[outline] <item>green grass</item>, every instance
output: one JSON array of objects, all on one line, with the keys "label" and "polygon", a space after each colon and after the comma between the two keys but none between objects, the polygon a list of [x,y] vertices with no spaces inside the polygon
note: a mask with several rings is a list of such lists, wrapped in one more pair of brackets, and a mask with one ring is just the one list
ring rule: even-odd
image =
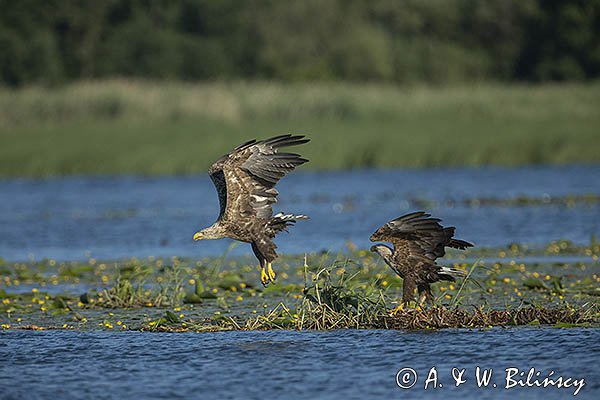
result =
[{"label": "green grass", "polygon": [[58,88],[33,87],[15,90],[0,89],[0,176],[47,176],[77,174],[185,174],[205,171],[216,158],[244,140],[291,132],[306,134],[314,140],[299,151],[310,159],[309,168],[330,169],[365,167],[397,167],[553,164],[600,162],[600,83],[529,86],[486,85],[434,88],[430,87],[398,87],[367,84],[324,83],[318,84],[238,83],[160,83],[112,80],[80,83]]},{"label": "green grass", "polygon": [[32,263],[16,263],[0,260],[0,328],[35,329],[39,328],[92,329],[184,330],[205,331],[244,329],[316,329],[359,328],[431,329],[453,327],[479,327],[532,324],[567,326],[590,324],[597,327],[600,320],[599,262],[600,245],[593,239],[588,246],[574,247],[565,242],[553,242],[540,249],[538,255],[583,255],[582,260],[574,262],[551,258],[544,262],[529,261],[523,257],[535,253],[517,244],[501,248],[468,249],[467,256],[477,255],[479,262],[440,260],[440,264],[470,271],[468,280],[456,282],[440,282],[433,285],[434,305],[420,309],[412,303],[402,311],[393,312],[402,296],[402,281],[373,252],[362,250],[332,254],[282,255],[277,261],[278,281],[265,289],[260,284],[257,268],[251,257],[213,257],[196,260],[173,258],[154,258],[113,261],[61,262],[48,260]]}]

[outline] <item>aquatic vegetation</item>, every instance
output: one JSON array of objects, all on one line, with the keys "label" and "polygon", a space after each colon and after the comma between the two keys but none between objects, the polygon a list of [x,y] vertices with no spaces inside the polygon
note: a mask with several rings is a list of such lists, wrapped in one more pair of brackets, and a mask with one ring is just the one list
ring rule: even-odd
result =
[{"label": "aquatic vegetation", "polygon": [[51,260],[29,263],[4,263],[0,269],[0,322],[4,329],[81,329],[179,331],[201,331],[291,329],[295,330],[352,328],[435,329],[451,327],[474,328],[536,324],[564,327],[587,324],[598,327],[600,298],[600,263],[586,253],[597,254],[597,243],[592,240],[589,246],[574,246],[564,241],[553,242],[535,251],[543,255],[548,248],[577,253],[580,259],[564,261],[560,257],[529,260],[525,254],[533,250],[519,244],[493,249],[474,249],[468,256],[476,255],[480,261],[450,259],[439,261],[469,272],[469,279],[457,282],[444,282],[433,285],[434,306],[420,308],[414,303],[397,313],[392,313],[402,295],[402,281],[369,251],[359,249],[335,254],[315,253],[302,256],[282,255],[278,267],[280,271],[277,283],[266,288],[257,283],[258,272],[252,258],[229,256],[191,260],[176,258],[155,258],[112,261],[59,262]]},{"label": "aquatic vegetation", "polygon": [[422,310],[415,309],[397,313],[386,319],[386,327],[392,329],[432,329],[455,328],[489,328],[495,326],[546,325],[557,325],[557,327],[579,326],[597,323],[600,319],[600,310],[597,305],[585,308],[577,309],[568,307],[556,308],[549,308],[528,306],[515,309],[497,310],[487,310],[483,307],[475,308],[471,311],[460,309],[449,309],[438,307]]},{"label": "aquatic vegetation", "polygon": [[459,199],[449,198],[436,201],[424,198],[411,198],[407,199],[412,208],[425,208],[429,209],[442,207],[448,207],[465,206],[473,208],[496,206],[505,207],[530,207],[553,206],[572,208],[578,206],[594,206],[600,203],[600,195],[593,193],[577,194],[558,196],[551,196],[547,194],[536,197],[520,195],[513,197],[471,197]]}]

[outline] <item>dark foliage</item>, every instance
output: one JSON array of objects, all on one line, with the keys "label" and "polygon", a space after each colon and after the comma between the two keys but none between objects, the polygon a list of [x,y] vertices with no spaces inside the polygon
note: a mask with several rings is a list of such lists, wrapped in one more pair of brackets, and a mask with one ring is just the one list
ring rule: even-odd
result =
[{"label": "dark foliage", "polygon": [[62,0],[0,0],[0,82],[9,85],[32,83],[52,84],[71,80],[115,76],[128,76],[157,79],[203,80],[236,78],[294,80],[333,80],[448,83],[474,80],[525,81],[578,80],[598,78],[600,70],[600,0],[429,0],[317,0],[295,1],[252,0],[243,2],[234,0],[116,0],[94,1]]}]

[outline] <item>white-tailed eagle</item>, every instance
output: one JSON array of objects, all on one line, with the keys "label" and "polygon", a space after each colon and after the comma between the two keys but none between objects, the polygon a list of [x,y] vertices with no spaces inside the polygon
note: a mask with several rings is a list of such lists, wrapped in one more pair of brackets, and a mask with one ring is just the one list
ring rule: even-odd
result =
[{"label": "white-tailed eagle", "polygon": [[261,281],[265,286],[276,278],[271,264],[277,256],[276,249],[273,239],[279,232],[284,231],[297,220],[309,218],[306,216],[280,213],[273,215],[272,204],[276,203],[278,192],[274,187],[282,177],[307,161],[298,154],[279,152],[279,148],[303,144],[310,141],[303,136],[287,134],[260,141],[252,140],[241,145],[219,159],[211,166],[208,172],[217,190],[220,204],[220,213],[217,220],[213,225],[194,234],[194,240],[230,238],[251,244],[252,249],[260,264],[261,270]]},{"label": "white-tailed eagle", "polygon": [[430,284],[443,280],[453,281],[466,275],[464,271],[455,268],[436,265],[436,259],[445,255],[445,247],[449,247],[463,250],[473,246],[471,243],[453,238],[455,227],[444,228],[438,223],[442,220],[435,218],[430,218],[430,214],[423,212],[415,212],[397,218],[380,227],[370,238],[371,242],[382,241],[393,243],[394,249],[382,244],[372,246],[371,251],[378,253],[398,276],[403,279],[403,294],[402,303],[408,303],[414,300],[414,293],[417,288],[419,295],[419,304],[433,301]]}]

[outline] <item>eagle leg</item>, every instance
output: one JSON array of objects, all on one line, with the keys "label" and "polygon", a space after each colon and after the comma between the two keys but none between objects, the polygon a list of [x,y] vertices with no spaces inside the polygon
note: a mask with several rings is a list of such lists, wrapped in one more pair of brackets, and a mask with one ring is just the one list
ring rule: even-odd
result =
[{"label": "eagle leg", "polygon": [[431,288],[429,284],[420,284],[422,285],[418,285],[419,299],[419,305],[423,306],[425,304],[432,304],[433,302],[433,296],[431,292]]},{"label": "eagle leg", "polygon": [[416,287],[416,283],[412,277],[408,276],[403,279],[403,295],[402,302],[406,304],[408,304],[412,301],[414,301],[414,294]]},{"label": "eagle leg", "polygon": [[265,262],[263,262],[261,266],[261,275],[260,277],[262,285],[265,287],[270,283],[270,279],[265,268]]},{"label": "eagle leg", "polygon": [[268,277],[271,282],[274,282],[276,278],[276,274],[272,267],[272,266],[271,262],[268,262],[267,265],[268,268],[267,269]]}]

